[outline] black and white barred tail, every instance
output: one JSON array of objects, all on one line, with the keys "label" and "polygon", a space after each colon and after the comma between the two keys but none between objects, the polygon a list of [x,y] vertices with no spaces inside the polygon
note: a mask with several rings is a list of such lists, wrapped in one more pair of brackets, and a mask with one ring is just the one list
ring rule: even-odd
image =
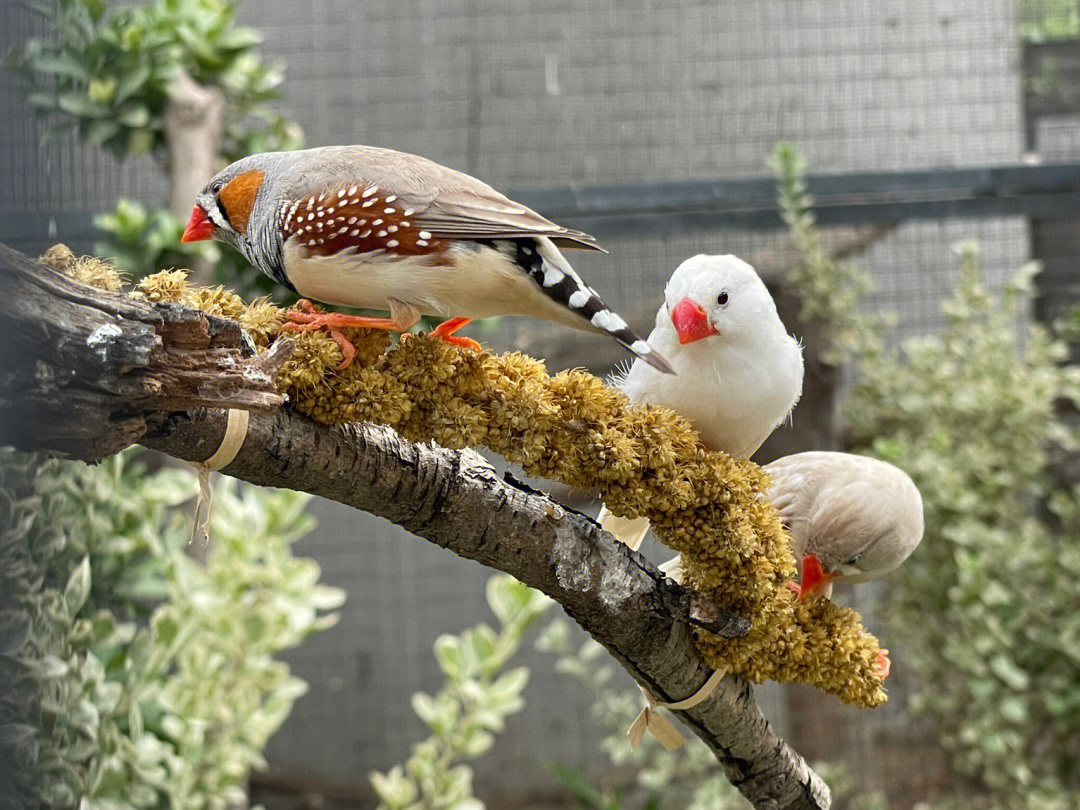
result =
[{"label": "black and white barred tail", "polygon": [[609,335],[636,356],[661,372],[674,374],[672,367],[649,343],[632,331],[622,317],[607,307],[592,288],[585,284],[548,237],[514,239],[516,250],[515,260],[529,275],[545,295],[577,314],[596,329]]}]

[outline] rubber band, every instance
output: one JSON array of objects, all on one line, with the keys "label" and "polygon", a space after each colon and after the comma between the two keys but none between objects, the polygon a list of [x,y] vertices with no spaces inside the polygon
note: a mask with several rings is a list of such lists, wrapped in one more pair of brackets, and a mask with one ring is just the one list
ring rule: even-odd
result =
[{"label": "rubber band", "polygon": [[199,489],[189,543],[193,543],[199,536],[203,545],[208,542],[212,497],[212,489],[210,483],[210,474],[225,467],[233,461],[241,448],[246,438],[249,421],[249,410],[229,409],[227,413],[227,423],[224,435],[218,449],[203,462],[192,462],[191,466],[198,472]]},{"label": "rubber band", "polygon": [[723,668],[714,671],[698,691],[683,700],[670,703],[659,703],[642,685],[638,685],[646,704],[629,728],[627,734],[633,751],[643,739],[646,732],[651,733],[669,752],[678,748],[686,741],[670,721],[658,712],[661,707],[671,710],[686,710],[694,707],[712,695],[726,673]]}]

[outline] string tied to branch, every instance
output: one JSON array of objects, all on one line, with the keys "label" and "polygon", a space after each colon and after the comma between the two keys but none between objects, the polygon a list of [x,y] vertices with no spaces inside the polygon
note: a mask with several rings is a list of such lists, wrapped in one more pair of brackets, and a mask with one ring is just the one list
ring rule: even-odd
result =
[{"label": "string tied to branch", "polygon": [[639,684],[637,685],[645,700],[645,706],[632,723],[627,732],[632,751],[642,742],[646,732],[651,733],[667,751],[677,750],[684,742],[684,738],[669,720],[658,712],[661,707],[671,710],[686,710],[696,706],[711,696],[727,671],[722,668],[713,671],[709,678],[696,693],[682,700],[670,703],[659,702],[651,693]]},{"label": "string tied to branch", "polygon": [[212,500],[211,473],[222,469],[232,462],[242,447],[247,435],[249,420],[249,411],[240,409],[228,409],[226,429],[218,449],[203,462],[192,462],[191,465],[198,474],[199,488],[189,543],[193,543],[198,536],[204,546],[208,542]]}]

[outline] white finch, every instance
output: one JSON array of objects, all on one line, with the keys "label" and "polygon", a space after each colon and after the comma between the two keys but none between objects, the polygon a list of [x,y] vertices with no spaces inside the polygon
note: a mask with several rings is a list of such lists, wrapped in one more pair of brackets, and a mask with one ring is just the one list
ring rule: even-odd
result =
[{"label": "white finch", "polygon": [[[662,374],[638,360],[613,384],[625,393],[633,404],[668,407],[688,419],[699,432],[703,443],[710,450],[723,451],[735,458],[748,458],[787,417],[801,394],[804,370],[801,346],[787,331],[777,313],[773,299],[752,266],[732,255],[713,256],[699,255],[683,261],[666,284],[664,304],[658,309],[655,327],[647,341],[667,358],[676,375]],[[618,518],[601,509],[600,524],[631,548],[638,548],[648,528],[648,520]]]}]

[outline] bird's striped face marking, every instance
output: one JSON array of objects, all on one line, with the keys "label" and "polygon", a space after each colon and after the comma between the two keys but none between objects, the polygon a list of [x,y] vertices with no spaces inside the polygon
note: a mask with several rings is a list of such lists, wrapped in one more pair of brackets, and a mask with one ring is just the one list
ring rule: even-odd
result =
[{"label": "bird's striped face marking", "polygon": [[402,256],[426,256],[439,257],[447,247],[446,243],[422,228],[415,219],[416,212],[396,197],[373,184],[353,183],[343,185],[284,203],[279,210],[277,226],[286,238],[293,237],[310,255],[329,256],[349,250],[359,254],[379,251]]},{"label": "bird's striped face marking", "polygon": [[239,175],[228,182],[221,188],[217,195],[219,204],[231,227],[238,233],[242,234],[246,233],[251,212],[254,205],[256,196],[264,178],[264,172],[260,170],[251,170]]},{"label": "bird's striped face marking", "polygon": [[[220,175],[212,180],[197,197],[191,218],[180,241],[187,242],[216,238],[236,246],[248,229],[251,212],[264,177],[264,172],[260,170],[251,170],[226,180]],[[222,173],[227,175],[229,168]]]}]

